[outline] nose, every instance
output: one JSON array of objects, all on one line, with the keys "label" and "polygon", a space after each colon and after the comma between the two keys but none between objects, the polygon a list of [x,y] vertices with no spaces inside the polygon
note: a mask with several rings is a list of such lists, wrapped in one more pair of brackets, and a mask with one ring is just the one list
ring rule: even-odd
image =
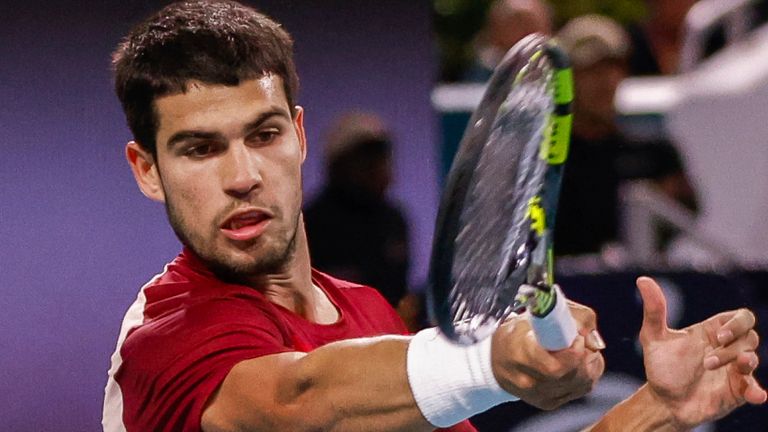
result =
[{"label": "nose", "polygon": [[234,142],[229,147],[225,157],[223,159],[223,186],[226,193],[237,198],[243,198],[255,190],[260,188],[262,184],[261,170],[260,168],[262,161],[255,151],[250,150],[243,142]]}]

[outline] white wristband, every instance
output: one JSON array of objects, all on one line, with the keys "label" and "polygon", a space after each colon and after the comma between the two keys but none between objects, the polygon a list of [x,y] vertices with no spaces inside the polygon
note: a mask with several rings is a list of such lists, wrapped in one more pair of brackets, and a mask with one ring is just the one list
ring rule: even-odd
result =
[{"label": "white wristband", "polygon": [[466,346],[455,344],[434,328],[419,331],[411,340],[407,352],[407,373],[412,393],[421,412],[432,425],[442,428],[451,426],[503,402],[520,400],[500,387],[493,374],[491,362],[491,336],[473,345]]}]

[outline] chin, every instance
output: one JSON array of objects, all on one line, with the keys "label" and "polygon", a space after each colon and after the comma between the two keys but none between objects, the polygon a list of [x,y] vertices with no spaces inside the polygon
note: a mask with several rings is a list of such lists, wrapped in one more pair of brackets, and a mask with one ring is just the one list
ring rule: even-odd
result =
[{"label": "chin", "polygon": [[256,276],[278,273],[284,271],[292,259],[296,248],[296,228],[292,233],[274,229],[251,241],[235,243],[222,237],[217,229],[205,233],[192,229],[173,209],[170,205],[166,204],[169,220],[174,231],[179,239],[200,258],[211,271],[223,280],[241,281]]},{"label": "chin", "polygon": [[212,256],[201,256],[207,267],[220,279],[226,282],[242,283],[255,276],[264,275],[276,272],[283,268],[284,263],[278,262],[272,259],[266,259],[258,257],[244,257],[228,255],[227,256],[217,255]]},{"label": "chin", "polygon": [[198,254],[213,272],[226,280],[241,280],[257,276],[283,272],[292,258],[295,248],[295,242],[289,241],[281,243],[257,241],[252,244],[242,248],[235,248],[231,245],[217,248],[209,253]]}]

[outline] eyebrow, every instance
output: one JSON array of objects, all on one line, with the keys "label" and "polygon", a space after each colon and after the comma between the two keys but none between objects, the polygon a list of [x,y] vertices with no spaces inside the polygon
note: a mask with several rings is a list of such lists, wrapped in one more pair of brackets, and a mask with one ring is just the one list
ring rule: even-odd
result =
[{"label": "eyebrow", "polygon": [[[212,132],[201,130],[183,130],[173,134],[168,140],[166,145],[169,150],[175,146],[187,140],[193,139],[206,140],[225,140],[223,134],[216,132]],[[274,117],[279,117],[290,121],[292,117],[288,111],[281,107],[276,106],[272,106],[269,111],[266,111],[260,114],[253,120],[248,123],[243,127],[243,131],[247,133],[252,130],[256,129],[268,120]]]}]

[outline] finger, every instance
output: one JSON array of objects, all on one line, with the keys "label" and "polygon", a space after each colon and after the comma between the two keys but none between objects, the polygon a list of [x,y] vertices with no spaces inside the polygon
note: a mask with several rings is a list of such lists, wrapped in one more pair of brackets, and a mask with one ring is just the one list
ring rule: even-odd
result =
[{"label": "finger", "polygon": [[[553,381],[551,375],[543,379],[532,375],[538,382],[548,381],[556,384],[541,407],[547,409],[551,409],[561,405],[571,400],[579,398],[590,392],[602,374],[604,369],[604,363],[602,354],[586,350],[583,345],[579,346],[583,338],[578,336],[574,347],[553,354],[552,356],[568,358],[573,357],[576,353],[580,351],[582,355],[577,357],[578,363],[572,365],[566,372]],[[571,350],[571,354],[566,352]]]},{"label": "finger", "polygon": [[716,335],[718,342],[722,345],[726,345],[750,331],[755,325],[756,321],[754,313],[747,309],[741,309],[728,313],[718,314],[715,318],[723,323],[717,331]]},{"label": "finger", "polygon": [[579,335],[570,349],[568,353],[563,353],[562,362],[569,365],[568,369],[560,372],[565,372],[562,377],[571,376],[587,385],[591,388],[603,374],[605,367],[604,357],[600,351],[595,351],[587,348],[586,339]]},{"label": "finger", "polygon": [[597,329],[593,329],[585,338],[586,348],[594,352],[598,352],[606,348],[606,345],[602,337]]},{"label": "finger", "polygon": [[740,374],[747,375],[751,374],[752,372],[756,370],[759,364],[759,358],[755,352],[741,352],[737,357],[734,363],[736,369]]},{"label": "finger", "polygon": [[584,336],[578,334],[570,348],[554,352],[550,352],[540,348],[536,348],[535,361],[525,372],[540,381],[547,381],[569,379],[576,377],[580,380],[587,381],[592,385],[602,374],[604,370],[604,360],[600,353],[587,349]]},{"label": "finger", "polygon": [[594,310],[586,306],[569,300],[568,303],[570,311],[576,322],[579,333],[585,337],[585,344],[588,349],[592,351],[599,351],[606,348],[604,340],[597,329],[597,318]]},{"label": "finger", "polygon": [[595,384],[591,382],[581,382],[568,389],[568,391],[554,397],[552,402],[550,406],[554,405],[555,408],[561,406],[566,403],[584,396],[591,392]]},{"label": "finger", "polygon": [[708,354],[704,359],[703,364],[706,369],[712,370],[734,361],[742,353],[756,350],[759,343],[759,338],[757,334],[754,330],[750,330],[747,334],[737,339],[727,346],[717,348]]},{"label": "finger", "polygon": [[593,352],[588,359],[586,367],[587,371],[587,375],[590,380],[594,383],[603,375],[605,368],[605,361],[603,355],[599,352]]},{"label": "finger", "polygon": [[746,402],[752,404],[756,405],[765,403],[768,398],[768,394],[765,389],[761,387],[759,383],[751,375],[744,378],[746,382],[745,385],[745,389],[743,393],[743,397]]},{"label": "finger", "polygon": [[597,318],[594,310],[584,305],[568,300],[569,309],[577,324],[580,333],[583,335],[589,334],[593,330],[597,328]]},{"label": "finger", "polygon": [[578,371],[582,364],[587,351],[585,348],[585,338],[578,334],[570,347],[566,349],[554,352],[549,352],[541,348],[542,351],[537,358],[539,361],[536,371],[540,379],[559,379],[567,375]]},{"label": "finger", "polygon": [[641,338],[659,339],[668,331],[667,323],[667,309],[666,300],[660,286],[651,277],[639,277],[636,283],[640,293],[643,303],[643,321],[641,331]]}]

